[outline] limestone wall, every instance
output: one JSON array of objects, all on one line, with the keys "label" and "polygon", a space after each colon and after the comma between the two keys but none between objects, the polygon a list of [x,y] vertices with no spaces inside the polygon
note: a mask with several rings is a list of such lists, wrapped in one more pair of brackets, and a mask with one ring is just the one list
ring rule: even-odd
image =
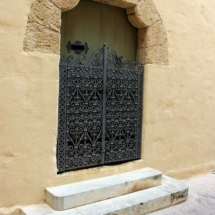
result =
[{"label": "limestone wall", "polygon": [[[139,32],[139,61],[145,63],[144,110],[142,156],[142,160],[115,166],[76,171],[60,175],[56,175],[56,146],[57,124],[59,44],[59,31],[60,21],[56,23],[51,20],[50,11],[52,7],[48,8],[41,14],[48,13],[48,18],[38,19],[38,15],[32,13],[33,5],[46,2],[32,0],[0,1],[0,99],[0,214],[19,214],[18,208],[23,205],[41,202],[44,200],[44,191],[45,187],[99,177],[141,168],[147,166],[158,169],[169,175],[181,178],[212,171],[215,167],[215,52],[215,13],[215,0],[197,0],[193,1],[181,0],[177,1],[167,0],[162,1],[156,0],[147,3],[148,14],[156,8],[159,17],[156,21],[149,24],[141,18],[140,10],[135,10],[137,4],[140,9],[148,1],[110,0],[111,3],[127,9],[128,16],[136,14],[134,18],[130,17],[130,21],[142,21]],[[59,18],[60,12],[66,10],[65,2],[72,8],[76,4],[72,1],[57,1],[52,0]],[[45,51],[50,47],[51,51]]]},{"label": "limestone wall", "polygon": [[[109,1],[99,0],[95,0],[100,3],[108,4],[126,9],[127,15],[129,20],[138,30],[138,38],[137,57],[139,62],[145,64],[151,63],[154,64],[159,64],[168,65],[167,34],[161,18],[152,0],[143,0],[139,1],[135,0],[113,0]],[[61,17],[61,12],[70,10],[78,4],[80,0],[34,0],[31,5],[28,17],[23,46],[24,51],[29,52],[37,52],[53,54],[59,54],[60,40],[59,42],[60,35]]]}]

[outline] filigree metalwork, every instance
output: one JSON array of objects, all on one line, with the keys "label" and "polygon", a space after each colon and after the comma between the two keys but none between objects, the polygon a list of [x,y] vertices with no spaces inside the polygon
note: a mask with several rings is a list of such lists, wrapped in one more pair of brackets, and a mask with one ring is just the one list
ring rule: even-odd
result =
[{"label": "filigree metalwork", "polygon": [[105,164],[110,163],[132,160],[140,158],[141,152],[141,134],[142,112],[142,105],[143,69],[141,65],[135,63],[131,64],[128,60],[124,60],[113,51],[105,46],[94,51],[89,61],[86,60],[84,55],[80,55],[74,60],[71,56],[67,58],[61,58],[60,69],[59,115],[58,136],[58,152],[57,156],[59,173],[61,172]]},{"label": "filigree metalwork", "polygon": [[107,80],[107,87],[106,116],[106,124],[105,147],[105,163],[119,162],[121,161],[132,160],[140,158],[140,150],[141,142],[140,138],[141,134],[141,128],[142,116],[141,118],[142,108],[141,100],[142,94],[142,83],[140,79],[142,78],[142,66],[135,63],[133,64],[127,60],[123,60],[120,56],[119,58],[113,50],[108,50]]},{"label": "filigree metalwork", "polygon": [[70,51],[74,51],[74,53],[78,55],[82,53],[83,51],[85,54],[86,55],[89,49],[88,45],[87,43],[83,44],[82,45],[80,41],[75,41],[75,43],[71,43],[71,41],[68,41],[66,48],[67,48],[67,52],[70,53]]}]

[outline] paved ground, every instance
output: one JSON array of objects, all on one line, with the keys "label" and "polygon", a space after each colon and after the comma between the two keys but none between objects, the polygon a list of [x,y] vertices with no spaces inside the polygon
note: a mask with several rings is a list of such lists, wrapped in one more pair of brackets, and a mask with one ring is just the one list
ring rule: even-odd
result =
[{"label": "paved ground", "polygon": [[181,204],[168,208],[162,210],[157,212],[151,213],[149,214],[152,215],[215,215],[215,174],[209,174],[205,175],[185,180],[189,187],[189,193],[188,200],[185,202]]}]

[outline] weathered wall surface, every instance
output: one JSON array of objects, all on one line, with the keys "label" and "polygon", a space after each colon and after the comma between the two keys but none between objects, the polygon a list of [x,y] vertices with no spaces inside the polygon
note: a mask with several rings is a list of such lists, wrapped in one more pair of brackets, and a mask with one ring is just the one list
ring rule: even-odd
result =
[{"label": "weathered wall surface", "polygon": [[[210,171],[215,168],[215,71],[215,42],[214,38],[215,32],[215,0],[197,0],[193,1],[181,0],[176,1],[168,0],[153,0],[167,32],[169,59],[169,66],[155,65],[146,65],[145,82],[143,135],[143,147],[142,160],[112,167],[95,168],[67,173],[63,175],[57,175],[55,154],[56,150],[57,118],[58,86],[58,70],[59,56],[55,54],[42,53],[38,50],[32,53],[23,51],[23,42],[26,35],[26,27],[33,0],[17,0],[15,5],[13,0],[0,1],[0,103],[0,214],[18,214],[17,207],[43,201],[45,187],[56,185],[123,172],[148,166],[159,169],[167,174],[181,178]],[[151,51],[152,56],[156,55],[156,51]]]},{"label": "weathered wall surface", "polygon": [[145,135],[144,144],[144,156],[145,164],[163,170],[171,175],[181,177],[188,177],[198,172],[210,171],[211,169],[215,169],[215,136],[214,132],[215,126],[215,119],[214,115],[215,107],[215,44],[214,35],[215,31],[214,27],[215,23],[214,15],[215,1],[209,1],[197,0],[190,2],[184,0],[176,1],[164,0],[166,1],[153,0],[163,20],[165,28],[167,29],[170,67],[157,68],[156,66],[147,66],[145,80],[146,87],[145,98],[145,118],[144,131]]}]

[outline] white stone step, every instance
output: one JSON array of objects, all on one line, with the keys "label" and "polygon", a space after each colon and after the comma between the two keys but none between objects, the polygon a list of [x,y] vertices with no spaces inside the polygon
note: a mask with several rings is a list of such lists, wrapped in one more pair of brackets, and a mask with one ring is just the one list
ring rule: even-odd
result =
[{"label": "white stone step", "polygon": [[106,200],[91,204],[63,211],[56,211],[50,207],[46,204],[42,204],[29,206],[21,209],[21,215],[141,215],[167,207],[184,201],[187,199],[188,191],[188,186],[183,182],[170,178],[166,176],[163,176],[163,181],[162,185],[156,187],[150,188],[125,195]]},{"label": "white stone step", "polygon": [[152,187],[160,185],[162,180],[162,172],[149,168],[144,168],[144,169],[116,175],[97,179],[91,180],[60,186],[48,188],[46,190],[46,201],[53,209],[58,210],[64,210],[93,203],[104,200],[123,195],[141,190]]}]

